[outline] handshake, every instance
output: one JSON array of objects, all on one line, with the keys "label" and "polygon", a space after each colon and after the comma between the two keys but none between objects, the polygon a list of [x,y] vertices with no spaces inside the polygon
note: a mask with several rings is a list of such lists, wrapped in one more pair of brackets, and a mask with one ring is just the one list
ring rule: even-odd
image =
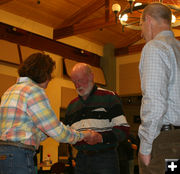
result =
[{"label": "handshake", "polygon": [[102,143],[103,141],[102,135],[99,133],[92,130],[88,130],[84,131],[80,131],[84,134],[84,138],[81,140],[83,140],[88,144],[93,145],[98,143]]}]

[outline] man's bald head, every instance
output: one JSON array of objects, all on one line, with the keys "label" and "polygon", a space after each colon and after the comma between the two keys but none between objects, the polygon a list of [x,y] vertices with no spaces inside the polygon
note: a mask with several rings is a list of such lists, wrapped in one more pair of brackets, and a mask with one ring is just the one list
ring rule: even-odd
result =
[{"label": "man's bald head", "polygon": [[87,97],[90,93],[94,85],[94,76],[92,71],[89,65],[88,65],[84,63],[77,63],[73,68],[71,72],[71,78],[74,84],[79,95],[83,97],[85,100]]}]

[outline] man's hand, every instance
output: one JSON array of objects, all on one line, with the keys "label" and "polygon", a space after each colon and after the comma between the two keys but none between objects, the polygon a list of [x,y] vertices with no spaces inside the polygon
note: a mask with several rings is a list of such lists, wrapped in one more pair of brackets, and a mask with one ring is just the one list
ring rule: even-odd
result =
[{"label": "man's hand", "polygon": [[149,165],[151,158],[151,154],[147,155],[143,155],[143,154],[139,152],[139,156],[138,154],[140,160],[147,166]]},{"label": "man's hand", "polygon": [[86,130],[88,131],[83,131],[83,133],[85,133],[84,139],[83,140],[87,143],[91,145],[97,144],[98,143],[102,143],[103,142],[102,135],[100,133],[90,130]]},{"label": "man's hand", "polygon": [[93,130],[84,130],[86,131],[81,131],[81,134],[82,132],[84,136],[83,139],[79,140],[81,141],[85,139],[86,138],[91,137],[92,131]]}]

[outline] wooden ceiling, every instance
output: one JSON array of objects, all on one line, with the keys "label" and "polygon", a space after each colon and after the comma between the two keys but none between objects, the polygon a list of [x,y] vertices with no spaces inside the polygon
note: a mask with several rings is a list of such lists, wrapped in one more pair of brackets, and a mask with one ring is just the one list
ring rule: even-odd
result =
[{"label": "wooden ceiling", "polygon": [[[37,22],[51,27],[54,29],[54,39],[58,39],[74,35],[88,40],[101,45],[104,45],[108,43],[112,43],[116,48],[120,48],[129,46],[141,39],[140,35],[140,31],[124,28],[124,32],[122,29],[122,25],[118,22],[116,25],[114,14],[111,9],[113,3],[117,3],[118,2],[121,6],[121,10],[127,9],[129,7],[129,3],[125,0],[0,0],[0,9],[14,14]],[[180,8],[180,0],[164,0],[163,3],[176,3]],[[148,3],[153,2],[156,0],[139,0],[138,2]],[[178,12],[176,16],[180,16],[180,12]],[[177,29],[180,29],[178,26]]]}]

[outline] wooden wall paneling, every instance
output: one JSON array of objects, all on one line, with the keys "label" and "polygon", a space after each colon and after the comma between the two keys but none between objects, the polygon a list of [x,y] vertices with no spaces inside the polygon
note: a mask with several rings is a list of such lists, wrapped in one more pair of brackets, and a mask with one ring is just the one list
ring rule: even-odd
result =
[{"label": "wooden wall paneling", "polygon": [[[91,65],[91,68],[94,74],[94,79],[95,83],[96,83],[100,84],[105,85],[106,83],[105,79],[104,74],[101,68],[97,67]],[[66,70],[68,76],[70,77],[71,71],[74,65],[78,63],[77,61],[72,60],[68,59],[64,59],[64,62]]]},{"label": "wooden wall paneling", "polygon": [[76,96],[77,98],[77,93],[75,89],[64,87],[62,87],[61,90],[61,108],[62,108],[66,109],[71,100],[73,100]]},{"label": "wooden wall paneling", "polygon": [[0,98],[4,93],[10,86],[11,86],[16,83],[17,78],[15,77],[10,76],[2,74],[0,74],[0,84],[1,82],[0,89]]},{"label": "wooden wall paneling", "polygon": [[22,59],[24,60],[30,55],[34,53],[41,52],[41,53],[44,52],[36,49],[33,49],[28,47],[22,46],[20,46],[21,53],[22,55]]},{"label": "wooden wall paneling", "polygon": [[0,60],[13,63],[18,64],[20,64],[18,49],[17,44],[3,40],[0,40]]},{"label": "wooden wall paneling", "polygon": [[123,64],[119,66],[119,92],[120,96],[124,96],[137,95],[141,94],[140,81],[139,75],[139,71],[138,66],[139,66],[139,62],[134,62],[136,63]]}]

